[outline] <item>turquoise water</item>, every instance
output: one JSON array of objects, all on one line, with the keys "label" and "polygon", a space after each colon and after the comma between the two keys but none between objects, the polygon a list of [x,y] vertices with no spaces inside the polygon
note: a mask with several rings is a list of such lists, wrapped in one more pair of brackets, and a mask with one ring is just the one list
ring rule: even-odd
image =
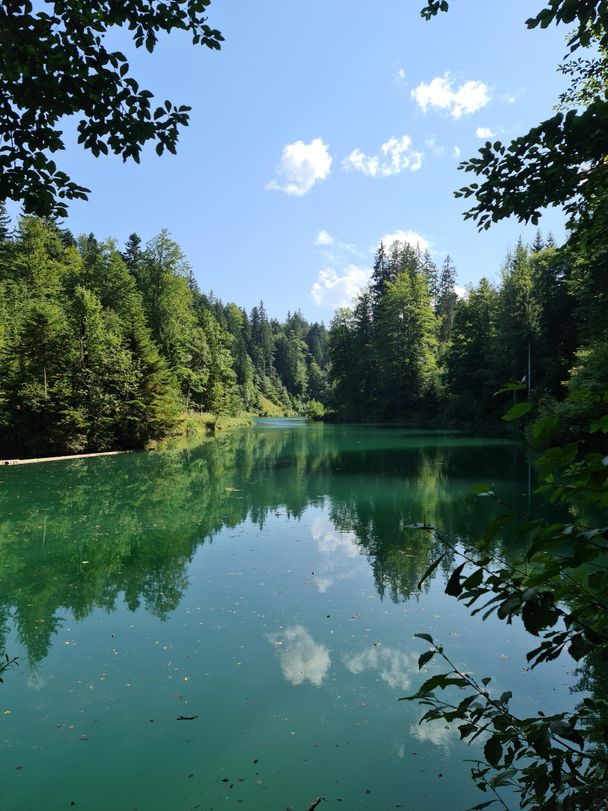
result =
[{"label": "turquoise water", "polygon": [[[0,685],[0,775],[3,810],[67,809],[145,811],[237,808],[306,811],[317,797],[326,797],[320,809],[439,811],[464,808],[483,799],[471,784],[465,760],[479,753],[459,743],[458,732],[439,724],[419,726],[420,707],[396,699],[413,691],[438,665],[418,674],[417,657],[427,647],[412,634],[425,631],[442,641],[463,670],[494,677],[497,689],[513,689],[518,712],[547,711],[576,703],[569,661],[533,672],[523,670],[532,639],[519,626],[469,618],[465,608],[443,594],[447,565],[419,592],[417,582],[439,549],[431,535],[406,528],[416,521],[435,525],[457,542],[471,542],[496,511],[488,499],[466,499],[473,483],[488,482],[512,505],[528,507],[528,470],[519,447],[506,442],[449,433],[269,420],[192,448],[0,469],[0,628],[4,629],[3,649],[21,660]],[[516,542],[503,538],[505,555]]]}]

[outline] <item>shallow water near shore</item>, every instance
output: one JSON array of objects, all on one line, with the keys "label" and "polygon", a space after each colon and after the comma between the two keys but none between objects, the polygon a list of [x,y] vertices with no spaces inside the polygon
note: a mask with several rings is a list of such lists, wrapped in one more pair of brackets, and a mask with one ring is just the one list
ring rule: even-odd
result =
[{"label": "shallow water near shore", "polygon": [[[0,774],[3,810],[67,809],[145,811],[236,808],[306,811],[317,797],[325,797],[321,809],[437,811],[463,808],[485,799],[471,784],[466,760],[480,753],[459,743],[458,731],[436,724],[419,726],[420,706],[396,699],[413,692],[437,665],[419,674],[416,660],[427,645],[412,635],[426,631],[442,642],[463,670],[493,677],[497,690],[513,689],[519,713],[570,707],[577,703],[572,662],[558,662],[535,673],[525,670],[525,651],[534,645],[521,626],[470,618],[466,609],[443,593],[448,566],[439,568],[420,590],[417,583],[440,549],[432,533],[408,529],[413,522],[437,526],[456,544],[472,542],[498,509],[487,499],[466,499],[473,484],[489,481],[508,503],[526,509],[530,504],[527,464],[521,448],[510,442],[437,431],[330,425],[272,419],[190,448],[0,469],[0,622],[6,651],[20,659],[0,687]],[[505,535],[500,541],[507,556],[518,541]]]}]

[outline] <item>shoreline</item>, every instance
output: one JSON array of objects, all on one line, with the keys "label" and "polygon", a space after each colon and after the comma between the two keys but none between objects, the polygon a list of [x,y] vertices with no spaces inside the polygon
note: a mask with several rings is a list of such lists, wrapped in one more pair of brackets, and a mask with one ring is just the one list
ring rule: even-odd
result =
[{"label": "shoreline", "polygon": [[134,450],[121,450],[117,451],[95,452],[91,453],[31,458],[19,459],[0,459],[0,466],[9,466],[48,462],[84,459],[98,457],[119,455],[137,452]]},{"label": "shoreline", "polygon": [[[144,448],[75,454],[67,454],[55,456],[24,458],[0,459],[0,467],[50,462],[77,460],[102,457],[107,457],[134,453],[151,452],[166,449],[185,441],[217,438],[219,432],[229,431],[251,425],[256,415],[248,414],[230,417],[210,415],[200,418],[191,419],[190,423],[185,425],[180,433],[151,442]],[[213,416],[213,420],[208,419]]]}]

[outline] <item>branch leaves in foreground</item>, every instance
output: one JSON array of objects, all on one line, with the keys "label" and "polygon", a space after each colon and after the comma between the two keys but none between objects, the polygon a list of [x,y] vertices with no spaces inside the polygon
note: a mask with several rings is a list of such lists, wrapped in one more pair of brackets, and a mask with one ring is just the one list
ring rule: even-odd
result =
[{"label": "branch leaves in foreground", "polygon": [[[569,520],[550,522],[511,510],[493,520],[473,549],[451,542],[436,529],[425,525],[410,525],[431,532],[445,550],[421,578],[427,579],[447,555],[458,560],[444,589],[485,620],[493,615],[509,624],[517,618],[538,642],[526,655],[528,667],[533,668],[567,654],[582,666],[584,673],[600,676],[608,657],[608,526],[589,527],[585,519],[608,507],[608,456],[591,449],[585,436],[576,441],[544,448],[535,462],[541,480],[537,490],[568,511]],[[473,762],[472,776],[479,789],[492,795],[492,799],[473,807],[477,810],[495,804],[508,809],[507,794],[519,796],[520,807],[544,811],[600,811],[608,806],[608,701],[600,690],[587,694],[574,710],[545,715],[540,708],[535,716],[521,717],[511,710],[512,692],[491,693],[491,677],[478,680],[455,664],[430,634],[421,633],[414,635],[431,646],[417,660],[421,670],[434,658],[439,656],[450,669],[427,678],[416,693],[401,700],[414,700],[427,708],[420,723],[437,720],[456,725],[462,739],[468,743],[483,742],[483,756]],[[532,436],[540,439],[558,434],[563,427],[551,416],[543,416],[533,425]],[[507,529],[518,533],[525,550],[518,558],[509,552],[508,543],[501,549],[501,534]],[[605,433],[607,425],[603,416],[588,424],[588,438]],[[488,496],[505,507],[487,483],[472,488],[474,497]],[[522,419],[532,408],[519,409],[511,419]]]}]

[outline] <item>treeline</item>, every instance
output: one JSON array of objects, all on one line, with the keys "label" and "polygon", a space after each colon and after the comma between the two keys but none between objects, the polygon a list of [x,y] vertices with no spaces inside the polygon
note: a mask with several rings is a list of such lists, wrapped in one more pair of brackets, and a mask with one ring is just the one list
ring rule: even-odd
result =
[{"label": "treeline", "polygon": [[545,241],[539,231],[532,246],[519,242],[502,266],[500,282],[494,285],[484,277],[461,298],[456,291],[456,270],[448,256],[439,269],[428,254],[400,242],[378,249],[370,283],[352,308],[337,312],[330,329],[331,405],[343,419],[474,425],[494,425],[505,407],[505,401],[493,395],[505,382],[527,382],[536,398],[551,402],[563,399],[570,387],[589,374],[598,385],[606,377],[608,285],[601,252],[569,244],[559,250],[551,236]]},{"label": "treeline", "polygon": [[4,209],[0,207],[0,452],[16,454],[93,451],[138,447],[179,430],[187,413],[237,414],[241,412],[303,413],[307,409],[321,411],[327,383],[327,331],[322,324],[308,324],[299,313],[290,314],[284,324],[268,318],[262,303],[250,312],[201,293],[178,245],[164,231],[144,245],[134,233],[121,253],[114,241],[99,242],[93,235],[77,238],[53,222],[29,216],[21,219],[14,231]]}]

